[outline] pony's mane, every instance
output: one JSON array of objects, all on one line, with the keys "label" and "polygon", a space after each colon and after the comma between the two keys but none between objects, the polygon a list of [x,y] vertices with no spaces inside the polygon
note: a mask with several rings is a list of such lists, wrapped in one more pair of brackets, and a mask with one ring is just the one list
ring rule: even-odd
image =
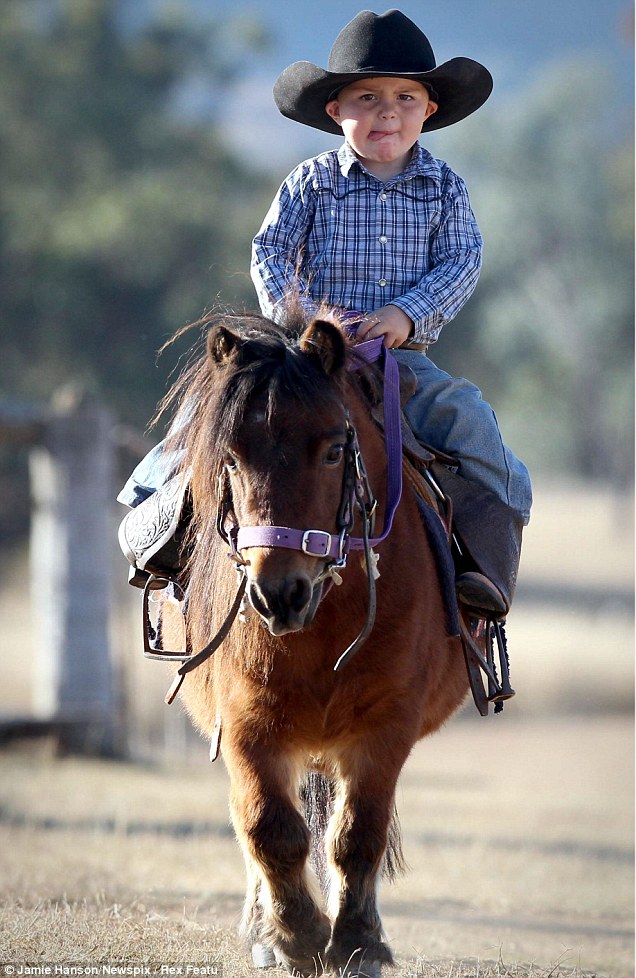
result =
[{"label": "pony's mane", "polygon": [[249,327],[237,331],[246,342],[251,354],[247,360],[231,358],[221,371],[220,394],[213,417],[209,419],[213,427],[219,449],[233,440],[243,424],[252,404],[258,399],[260,407],[264,410],[264,428],[271,431],[281,409],[290,403],[300,405],[312,405],[318,410],[325,401],[333,399],[335,387],[333,381],[299,347],[297,333],[284,331],[267,320],[262,320],[256,333]]}]

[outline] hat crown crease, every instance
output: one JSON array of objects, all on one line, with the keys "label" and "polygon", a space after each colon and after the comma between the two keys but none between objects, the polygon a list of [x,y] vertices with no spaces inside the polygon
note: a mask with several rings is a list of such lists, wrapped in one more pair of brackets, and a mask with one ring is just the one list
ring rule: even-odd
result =
[{"label": "hat crown crease", "polygon": [[415,24],[398,11],[390,11],[386,14],[379,16],[364,11],[344,28],[335,40],[329,57],[328,70],[335,73],[352,72],[385,71],[392,74],[428,72],[437,66],[432,48],[426,36]]}]

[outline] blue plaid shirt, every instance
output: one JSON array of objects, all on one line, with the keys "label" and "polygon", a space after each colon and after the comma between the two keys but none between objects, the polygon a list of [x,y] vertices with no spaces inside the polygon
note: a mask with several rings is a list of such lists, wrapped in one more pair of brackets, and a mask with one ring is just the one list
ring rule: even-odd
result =
[{"label": "blue plaid shirt", "polygon": [[263,314],[276,320],[290,292],[300,292],[301,301],[311,312],[320,302],[366,313],[390,303],[402,309],[415,323],[413,340],[423,343],[435,342],[444,324],[452,319],[474,291],[481,264],[482,241],[464,183],[445,162],[435,159],[417,143],[411,161],[399,175],[383,183],[368,172],[346,143],[337,151],[326,152],[297,166],[281,186],[253,243],[251,272]]}]

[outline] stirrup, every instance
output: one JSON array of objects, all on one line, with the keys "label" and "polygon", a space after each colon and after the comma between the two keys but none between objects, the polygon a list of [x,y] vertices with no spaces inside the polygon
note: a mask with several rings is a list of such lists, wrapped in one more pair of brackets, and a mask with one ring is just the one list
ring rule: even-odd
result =
[{"label": "stirrup", "polygon": [[[471,690],[476,707],[481,716],[488,716],[490,703],[494,703],[494,714],[502,712],[505,701],[516,695],[510,683],[507,644],[503,621],[491,618],[477,618],[461,605],[459,610],[460,632]],[[499,662],[500,680],[495,662],[495,644]],[[483,686],[486,679],[488,686]]]}]

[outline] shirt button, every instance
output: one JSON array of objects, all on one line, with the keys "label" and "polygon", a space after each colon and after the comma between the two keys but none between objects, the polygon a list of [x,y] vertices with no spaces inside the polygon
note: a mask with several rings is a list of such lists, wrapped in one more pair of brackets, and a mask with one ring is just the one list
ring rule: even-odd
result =
[{"label": "shirt button", "polygon": [[387,195],[385,192],[381,192],[379,195],[379,199],[382,201],[386,201],[387,199]]},{"label": "shirt button", "polygon": [[387,284],[387,280],[383,278],[378,281],[378,285],[381,287],[385,287]]},{"label": "shirt button", "polygon": [[379,239],[379,243],[384,244],[386,244],[388,239],[386,235],[380,235],[378,241]]}]

